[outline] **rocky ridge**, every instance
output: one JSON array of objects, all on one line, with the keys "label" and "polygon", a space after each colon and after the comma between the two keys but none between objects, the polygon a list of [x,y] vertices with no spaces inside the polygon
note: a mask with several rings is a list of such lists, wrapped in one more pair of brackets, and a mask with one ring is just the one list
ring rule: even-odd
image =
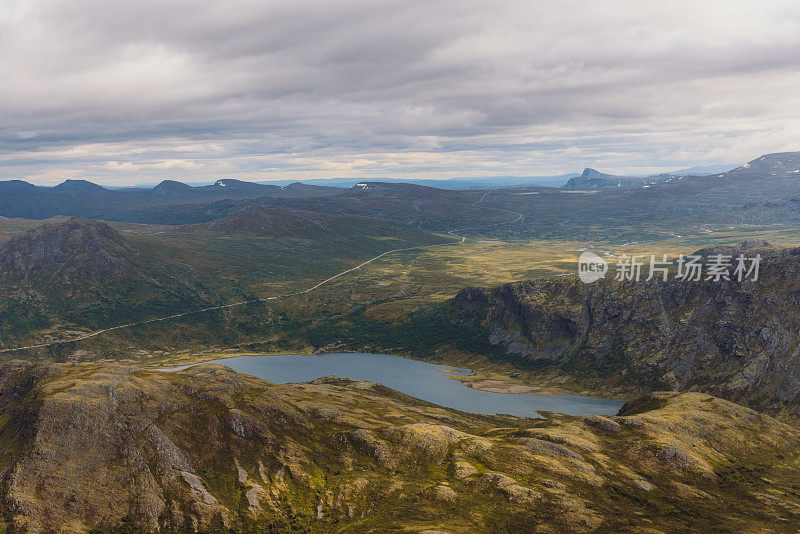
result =
[{"label": "rocky ridge", "polygon": [[798,450],[800,435],[796,429],[732,403],[701,394],[659,394],[628,403],[619,417],[572,417],[553,414],[542,420],[473,416],[436,407],[374,384],[333,378],[307,384],[275,385],[212,364],[173,373],[143,371],[119,365],[9,363],[0,366],[0,508],[6,527],[18,532],[258,532],[358,532],[400,529],[409,532],[587,532],[595,530],[673,531],[688,521],[699,529],[714,527],[737,531],[773,530],[800,521]]},{"label": "rocky ridge", "polygon": [[733,280],[686,282],[680,280],[623,282],[608,279],[588,285],[575,278],[541,279],[509,284],[492,289],[463,289],[449,305],[447,312],[452,323],[469,328],[475,338],[495,348],[499,355],[522,366],[554,371],[581,379],[643,391],[656,389],[701,390],[777,414],[786,407],[795,414],[800,408],[800,350],[798,344],[800,293],[800,248],[777,250],[762,242],[703,250],[699,254],[762,255],[759,280]]}]

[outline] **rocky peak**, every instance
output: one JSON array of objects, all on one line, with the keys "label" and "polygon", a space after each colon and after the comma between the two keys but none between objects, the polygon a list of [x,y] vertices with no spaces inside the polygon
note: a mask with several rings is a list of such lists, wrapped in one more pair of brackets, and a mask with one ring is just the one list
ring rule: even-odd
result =
[{"label": "rocky peak", "polygon": [[[0,526],[10,532],[442,532],[440,525],[459,525],[447,532],[529,532],[533,522],[547,532],[631,531],[631,526],[672,533],[690,522],[698,532],[774,531],[774,525],[789,525],[786,509],[796,503],[797,474],[792,462],[800,443],[799,430],[737,405],[699,393],[661,393],[629,401],[622,417],[572,417],[548,412],[545,424],[509,417],[476,416],[422,403],[381,386],[339,378],[320,379],[312,384],[271,384],[216,365],[202,365],[169,374],[118,365],[10,363],[0,364],[0,427],[2,439]],[[750,475],[750,458],[783,460],[759,464],[758,476],[728,475],[733,465]],[[753,511],[740,503],[757,502],[766,494],[777,504]],[[696,513],[699,494],[711,509],[731,510],[719,515]]]},{"label": "rocky peak", "polygon": [[621,177],[609,174],[602,173],[592,168],[585,168],[580,177],[571,178],[567,183],[565,187],[594,187],[615,186],[620,184],[623,179]]},{"label": "rocky peak", "polygon": [[585,168],[582,173],[581,178],[588,179],[594,179],[601,178],[607,175],[596,170],[591,168]]},{"label": "rocky peak", "polygon": [[44,224],[24,234],[14,237],[0,247],[0,270],[3,276],[20,277],[27,281],[37,277],[42,277],[63,283],[78,282],[86,278],[105,276],[121,277],[131,272],[135,256],[121,235],[105,223],[77,218],[73,218],[59,224]]}]

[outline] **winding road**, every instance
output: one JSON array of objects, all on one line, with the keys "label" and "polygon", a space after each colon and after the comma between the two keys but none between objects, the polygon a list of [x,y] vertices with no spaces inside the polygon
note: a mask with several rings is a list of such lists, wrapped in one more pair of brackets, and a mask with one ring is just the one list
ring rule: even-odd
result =
[{"label": "winding road", "polygon": [[[136,322],[119,325],[91,332],[77,337],[24,346],[0,349],[0,354],[25,350],[43,348],[82,341],[113,331],[165,321],[196,314],[242,306],[255,303],[283,299],[309,293],[330,282],[342,276],[359,269],[387,255],[400,252],[464,243],[467,236],[460,236],[455,233],[477,228],[485,228],[515,223],[524,220],[523,214],[499,208],[488,208],[498,211],[510,213],[516,216],[514,220],[486,225],[471,226],[447,232],[448,235],[462,238],[459,243],[445,243],[434,245],[424,245],[390,250],[371,258],[356,266],[338,273],[304,290],[270,297],[264,297],[204,308]],[[470,207],[477,207],[493,190],[489,190],[477,201],[472,203]]]}]

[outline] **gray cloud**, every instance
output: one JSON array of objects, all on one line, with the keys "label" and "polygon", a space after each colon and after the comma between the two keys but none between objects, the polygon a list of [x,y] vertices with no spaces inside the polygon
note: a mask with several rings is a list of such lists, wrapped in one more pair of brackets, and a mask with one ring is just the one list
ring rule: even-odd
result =
[{"label": "gray cloud", "polygon": [[91,0],[19,2],[0,1],[0,178],[27,178],[43,184],[80,176],[111,184],[171,179],[203,180],[223,175],[254,179],[339,177],[431,177],[556,174],[592,165],[616,172],[647,172],[708,162],[738,162],[768,151],[798,149],[800,105],[800,6],[793,2],[677,1],[656,4],[633,1],[479,2],[470,0],[383,2],[344,0],[337,2],[279,1],[144,1],[119,3]]}]

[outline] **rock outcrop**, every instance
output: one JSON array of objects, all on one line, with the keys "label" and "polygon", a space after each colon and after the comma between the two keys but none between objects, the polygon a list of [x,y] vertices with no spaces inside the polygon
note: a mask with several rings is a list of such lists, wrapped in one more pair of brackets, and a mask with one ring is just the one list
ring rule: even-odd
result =
[{"label": "rock outcrop", "polygon": [[449,317],[457,325],[479,325],[472,328],[473,338],[495,348],[501,356],[522,366],[553,370],[581,379],[643,391],[658,389],[700,390],[775,413],[787,406],[796,413],[800,408],[800,316],[797,312],[800,307],[800,248],[777,250],[762,242],[749,242],[737,247],[715,247],[698,252],[707,258],[714,254],[762,256],[758,280],[684,281],[679,280],[620,282],[609,279],[586,285],[575,278],[541,279],[509,284],[489,290],[472,288],[461,291],[448,307]]}]

